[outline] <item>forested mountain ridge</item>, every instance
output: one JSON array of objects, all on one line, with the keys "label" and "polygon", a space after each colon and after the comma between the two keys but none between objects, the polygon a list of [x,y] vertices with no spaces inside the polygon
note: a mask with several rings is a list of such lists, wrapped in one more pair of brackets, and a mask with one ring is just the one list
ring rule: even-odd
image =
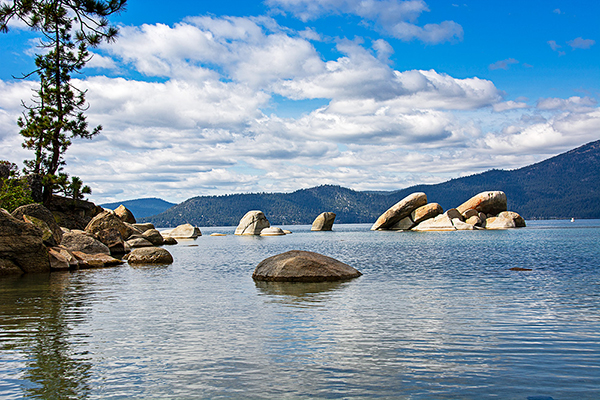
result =
[{"label": "forested mountain ridge", "polygon": [[138,218],[149,217],[160,213],[176,205],[176,204],[168,202],[164,200],[156,198],[144,198],[140,199],[128,200],[123,202],[119,202],[100,204],[101,207],[114,210],[122,204],[126,207]]},{"label": "forested mountain ridge", "polygon": [[445,209],[455,207],[479,192],[490,190],[502,190],[508,195],[508,209],[518,212],[526,219],[557,218],[600,218],[600,141],[596,141],[538,163],[515,170],[493,170],[432,185],[418,185],[393,192],[360,192],[338,186],[328,185],[299,190],[292,193],[260,193],[194,197],[157,215],[141,219],[162,227],[189,223],[199,226],[235,226],[246,212],[252,210],[262,210],[273,225],[310,224],[318,214],[327,210],[337,214],[336,223],[371,223],[388,208],[409,194],[416,192],[426,192],[429,202],[437,202]]}]

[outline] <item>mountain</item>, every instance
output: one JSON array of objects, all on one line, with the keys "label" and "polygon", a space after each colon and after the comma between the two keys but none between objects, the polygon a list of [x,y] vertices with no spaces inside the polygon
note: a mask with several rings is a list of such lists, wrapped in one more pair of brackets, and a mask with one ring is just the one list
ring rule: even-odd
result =
[{"label": "mountain", "polygon": [[121,204],[130,210],[137,219],[151,216],[159,214],[176,205],[176,204],[168,202],[164,200],[156,198],[142,198],[144,199],[126,200],[128,201],[101,204],[100,206],[107,209],[115,209]]},{"label": "mountain", "polygon": [[515,170],[493,170],[432,185],[418,185],[392,192],[360,192],[338,186],[328,185],[299,190],[292,193],[260,193],[194,197],[159,214],[143,219],[160,227],[173,226],[188,222],[198,226],[235,226],[248,210],[262,210],[273,225],[310,224],[318,214],[327,210],[337,214],[336,223],[371,223],[388,208],[409,194],[416,192],[426,192],[429,202],[437,202],[445,209],[456,207],[477,193],[490,190],[502,190],[507,194],[509,210],[519,212],[525,219],[566,218],[600,218],[600,141],[596,141],[538,163]]}]

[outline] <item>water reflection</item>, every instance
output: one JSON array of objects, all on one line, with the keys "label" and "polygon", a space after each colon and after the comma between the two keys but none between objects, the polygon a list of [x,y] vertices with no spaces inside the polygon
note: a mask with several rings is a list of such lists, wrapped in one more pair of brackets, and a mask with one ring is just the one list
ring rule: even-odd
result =
[{"label": "water reflection", "polygon": [[18,377],[24,397],[38,399],[80,399],[87,398],[91,389],[88,383],[92,366],[90,359],[86,352],[78,352],[79,343],[86,341],[86,335],[74,334],[75,326],[85,319],[86,297],[71,286],[69,273],[55,273],[51,275],[33,275],[1,280],[0,285],[0,347],[5,354],[10,354],[12,362],[4,364],[5,376],[12,376],[15,382]]},{"label": "water reflection", "polygon": [[333,293],[338,291],[349,285],[350,281],[324,282],[311,283],[303,282],[283,282],[255,281],[255,285],[261,295],[270,296],[273,303],[277,303],[299,307],[308,307],[321,306]]}]

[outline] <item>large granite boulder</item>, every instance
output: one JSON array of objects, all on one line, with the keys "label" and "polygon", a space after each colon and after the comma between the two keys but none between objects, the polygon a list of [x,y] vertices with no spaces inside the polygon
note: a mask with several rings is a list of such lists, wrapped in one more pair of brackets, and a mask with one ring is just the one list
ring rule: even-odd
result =
[{"label": "large granite boulder", "polygon": [[501,191],[489,191],[480,193],[460,205],[457,209],[460,213],[465,213],[468,209],[473,209],[483,213],[495,215],[499,213],[507,210],[507,198],[505,193]]},{"label": "large granite boulder", "polygon": [[254,210],[255,211],[250,211],[245,214],[240,221],[235,231],[235,235],[260,235],[261,231],[265,228],[270,227],[270,223],[262,211]]},{"label": "large granite boulder", "polygon": [[127,240],[135,231],[125,223],[117,216],[111,211],[104,211],[93,218],[88,224],[85,228],[85,231],[92,234],[96,234],[101,231],[107,229],[114,228],[118,230],[123,240]]},{"label": "large granite boulder", "polygon": [[128,256],[127,260],[129,264],[169,264],[173,263],[173,257],[168,251],[163,248],[155,247],[145,247],[141,248],[137,248],[131,251]]},{"label": "large granite boulder", "polygon": [[63,234],[63,238],[61,244],[64,247],[72,251],[76,251],[88,254],[98,254],[100,253],[108,255],[110,254],[110,249],[103,243],[98,240],[90,234],[71,231]]},{"label": "large granite boulder", "polygon": [[43,243],[41,230],[32,224],[16,219],[5,210],[0,208],[0,260],[4,260],[0,269],[0,273],[17,273],[18,271],[15,267],[19,268],[21,273],[50,272],[50,263],[46,246]]},{"label": "large granite boulder", "polygon": [[373,230],[379,230],[388,229],[401,220],[411,215],[413,211],[422,206],[427,204],[427,197],[425,193],[419,192],[410,195],[401,200],[380,216],[370,229]]},{"label": "large granite boulder", "polygon": [[111,227],[109,228],[103,229],[97,232],[95,236],[100,241],[108,247],[112,256],[119,257],[126,253],[125,247],[125,243],[121,234],[117,227]]},{"label": "large granite boulder", "polygon": [[132,212],[123,205],[121,204],[118,208],[114,210],[115,215],[116,215],[124,222],[130,223],[131,224],[135,224],[136,220]]},{"label": "large granite boulder", "polygon": [[17,219],[22,220],[25,215],[33,217],[40,220],[44,221],[52,233],[52,235],[56,244],[60,244],[62,240],[62,230],[56,222],[54,216],[50,210],[40,204],[29,204],[18,207],[10,214]]},{"label": "large granite boulder", "polygon": [[455,231],[456,229],[450,217],[447,212],[433,218],[426,220],[420,223],[411,230],[415,231]]},{"label": "large granite boulder", "polygon": [[313,222],[311,227],[311,231],[331,231],[336,217],[336,214],[332,212],[324,212],[317,216]]},{"label": "large granite boulder", "polygon": [[186,224],[180,225],[175,228],[171,230],[165,231],[162,232],[162,236],[174,238],[179,239],[195,239],[200,236],[203,236],[199,228],[188,223]]},{"label": "large granite boulder", "polygon": [[362,275],[359,271],[348,265],[335,259],[316,253],[305,251],[294,250],[267,258],[259,263],[254,272],[252,278],[261,281],[315,282],[334,281],[354,278]]}]

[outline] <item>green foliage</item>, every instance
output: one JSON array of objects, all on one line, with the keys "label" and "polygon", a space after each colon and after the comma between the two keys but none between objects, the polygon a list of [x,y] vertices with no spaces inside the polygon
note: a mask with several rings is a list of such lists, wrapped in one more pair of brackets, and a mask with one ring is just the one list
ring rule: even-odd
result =
[{"label": "green foliage", "polygon": [[[63,156],[74,138],[85,138],[90,139],[99,133],[102,127],[98,126],[90,131],[84,113],[86,109],[85,92],[74,87],[71,82],[72,74],[79,74],[90,58],[88,47],[98,46],[103,40],[110,41],[114,40],[117,34],[117,29],[109,24],[107,17],[124,9],[127,0],[96,1],[92,0],[16,0],[10,3],[3,3],[0,7],[0,31],[7,32],[10,19],[19,19],[34,30],[40,32],[42,37],[40,43],[41,53],[35,57],[36,70],[23,77],[28,77],[36,73],[40,80],[40,86],[30,105],[22,104],[27,110],[18,121],[20,132],[24,139],[23,147],[33,151],[35,155],[34,159],[25,161],[26,172],[38,173],[45,177],[44,198],[48,199],[56,185],[57,175],[64,164]],[[81,184],[73,193],[77,197],[82,193]]]},{"label": "green foliage", "polygon": [[26,178],[20,176],[16,165],[7,161],[0,161],[0,165],[6,173],[0,176],[0,207],[10,212],[23,205],[30,204],[34,202],[31,196],[31,192],[27,183]]}]

